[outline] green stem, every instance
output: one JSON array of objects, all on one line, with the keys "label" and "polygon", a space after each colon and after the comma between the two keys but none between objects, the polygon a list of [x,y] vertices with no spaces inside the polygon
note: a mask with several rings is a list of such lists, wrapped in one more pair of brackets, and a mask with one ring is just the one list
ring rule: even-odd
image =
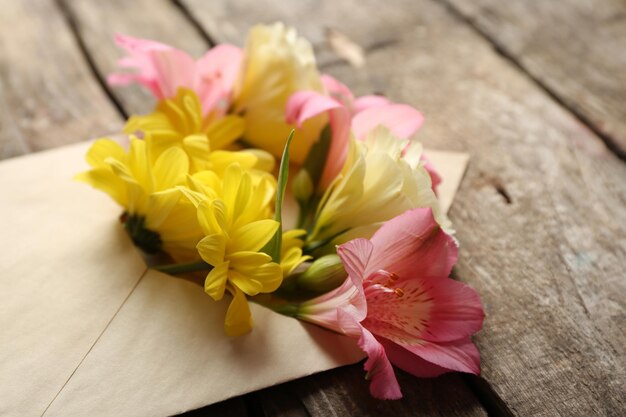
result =
[{"label": "green stem", "polygon": [[213,266],[203,261],[198,261],[194,262],[175,264],[159,265],[154,267],[156,270],[172,275],[201,271],[209,271],[213,269]]},{"label": "green stem", "polygon": [[298,303],[278,302],[273,302],[263,298],[264,297],[259,298],[258,296],[249,298],[249,300],[282,315],[294,318],[298,318],[300,307]]}]

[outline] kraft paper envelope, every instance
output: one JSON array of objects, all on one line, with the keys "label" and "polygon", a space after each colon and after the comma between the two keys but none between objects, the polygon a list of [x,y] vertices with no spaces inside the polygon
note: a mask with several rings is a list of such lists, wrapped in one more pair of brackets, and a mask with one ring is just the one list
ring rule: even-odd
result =
[{"label": "kraft paper envelope", "polygon": [[[252,304],[255,329],[247,335],[234,339],[224,336],[222,322],[228,302],[214,303],[197,284],[147,269],[117,220],[121,210],[106,195],[71,179],[75,173],[85,170],[84,156],[89,144],[84,143],[0,162],[0,266],[0,416],[165,416],[196,408],[279,383],[358,361],[364,357],[352,340],[317,327],[284,317]],[[429,151],[428,156],[443,177],[440,193],[442,204],[447,211],[469,160],[465,154]]]}]

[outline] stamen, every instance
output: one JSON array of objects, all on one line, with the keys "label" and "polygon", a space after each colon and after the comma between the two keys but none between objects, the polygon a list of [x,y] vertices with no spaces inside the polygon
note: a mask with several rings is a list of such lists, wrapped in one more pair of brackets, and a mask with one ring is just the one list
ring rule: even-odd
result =
[{"label": "stamen", "polygon": [[400,288],[395,288],[394,290],[395,294],[399,297],[403,297],[404,295],[404,291]]}]

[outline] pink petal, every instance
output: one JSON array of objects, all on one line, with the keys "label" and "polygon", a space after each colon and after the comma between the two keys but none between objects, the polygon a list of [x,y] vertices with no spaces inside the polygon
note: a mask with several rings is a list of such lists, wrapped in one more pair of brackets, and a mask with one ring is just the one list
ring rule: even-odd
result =
[{"label": "pink petal", "polygon": [[298,318],[341,333],[343,331],[338,323],[337,312],[339,308],[359,322],[367,316],[367,306],[365,296],[359,292],[350,278],[346,278],[343,284],[339,287],[327,293],[302,303],[298,314]]},{"label": "pink petal", "polygon": [[410,352],[399,345],[391,341],[384,338],[378,337],[379,341],[383,346],[391,363],[401,369],[417,377],[427,378],[436,377],[446,373],[451,372],[451,370],[431,363]]},{"label": "pink petal", "polygon": [[401,280],[417,276],[426,276],[447,277],[456,261],[458,250],[453,239],[442,231],[434,219],[430,208],[417,208],[406,212],[386,222],[374,235],[371,240],[374,247],[364,277],[380,269],[386,270],[397,274]]},{"label": "pink petal", "polygon": [[320,189],[325,190],[342,168],[347,155],[350,130],[350,118],[347,108],[337,100],[331,97],[312,91],[301,91],[293,94],[289,99],[286,108],[285,115],[287,123],[294,124],[301,127],[306,120],[325,112],[329,112],[329,116],[332,135],[331,142],[320,181]]},{"label": "pink petal", "polygon": [[419,356],[423,359],[434,364],[452,371],[456,371],[476,374],[480,374],[480,356],[478,350],[469,338],[458,340],[459,341],[434,343],[426,342],[422,345],[416,346],[402,346],[407,350],[412,353]]},{"label": "pink petal", "polygon": [[383,96],[379,95],[366,95],[368,96],[363,96],[356,99],[353,103],[353,109],[354,113],[358,113],[368,108],[373,107],[381,106],[391,104],[390,100]]},{"label": "pink petal", "polygon": [[442,179],[434,167],[427,158],[427,157],[423,155],[422,154],[421,159],[424,163],[424,167],[428,173],[431,179],[432,186],[433,192],[434,190],[436,194],[436,189],[438,185],[442,182]]},{"label": "pink petal", "polygon": [[348,313],[340,309],[337,312],[338,320],[345,333],[353,337],[358,337],[358,345],[368,356],[363,368],[367,371],[367,378],[371,380],[370,387],[370,392],[373,397],[380,399],[398,399],[402,397],[400,389],[392,367],[382,346],[373,335]]},{"label": "pink petal", "polygon": [[193,59],[184,52],[164,44],[151,40],[135,38],[117,34],[114,39],[118,45],[130,54],[121,61],[122,67],[134,67],[137,71],[133,77],[125,77],[121,74],[108,77],[113,85],[135,81],[150,89],[157,99],[161,99],[175,96],[178,87],[185,87],[192,88],[194,65]]},{"label": "pink petal", "polygon": [[433,299],[433,307],[430,311],[429,324],[429,330],[422,335],[423,339],[435,342],[445,342],[467,338],[481,329],[485,315],[478,293],[467,284],[448,278],[433,277],[423,280],[424,284],[430,288],[429,292]]},{"label": "pink petal", "polygon": [[434,277],[428,278],[417,277],[396,284],[392,282],[385,284],[370,284],[369,280],[365,284],[365,290],[368,306],[368,317],[362,324],[374,333],[401,345],[410,344],[419,344],[424,341],[439,342],[447,342],[467,338],[482,328],[484,314],[478,294],[467,285],[451,279],[442,277]]},{"label": "pink petal", "polygon": [[357,238],[341,245],[337,247],[337,253],[341,260],[346,271],[356,287],[363,293],[363,281],[365,277],[365,272],[374,248],[372,242],[363,238]]},{"label": "pink petal", "polygon": [[178,88],[182,87],[193,88],[193,82],[195,66],[194,60],[187,53],[172,48],[171,50],[161,51],[151,51],[149,55],[151,63],[156,73],[156,82],[159,86],[160,90],[164,97],[169,98],[175,96]]},{"label": "pink petal", "polygon": [[220,44],[211,49],[201,58],[195,63],[194,85],[194,89],[198,95],[205,115],[212,112],[218,115],[223,115],[227,112],[230,101],[233,88],[238,76],[243,56],[243,51],[239,48],[232,45],[224,44]]},{"label": "pink petal", "polygon": [[355,115],[352,120],[352,129],[357,139],[363,140],[367,133],[374,129],[379,125],[383,125],[387,127],[396,135],[401,138],[409,138],[421,126],[424,120],[422,114],[412,107],[404,104],[391,104],[387,105],[368,107]]},{"label": "pink petal", "polygon": [[233,86],[237,79],[243,58],[243,49],[229,44],[219,44],[212,48],[202,57],[196,62],[196,73],[198,78],[203,78],[207,75],[211,77],[218,75],[221,79],[223,85],[229,86]]},{"label": "pink petal", "polygon": [[329,110],[343,107],[342,104],[332,98],[314,91],[299,91],[290,96],[286,106],[285,115],[287,123],[297,125],[299,128],[307,120]]},{"label": "pink petal", "polygon": [[320,182],[320,190],[326,190],[331,183],[341,171],[346,160],[349,146],[350,132],[350,116],[347,108],[342,107],[330,111],[330,123],[332,131],[332,137],[326,161]]},{"label": "pink petal", "polygon": [[327,92],[333,97],[338,100],[346,106],[351,106],[354,99],[354,96],[348,87],[331,76],[324,74],[321,78],[324,86]]}]

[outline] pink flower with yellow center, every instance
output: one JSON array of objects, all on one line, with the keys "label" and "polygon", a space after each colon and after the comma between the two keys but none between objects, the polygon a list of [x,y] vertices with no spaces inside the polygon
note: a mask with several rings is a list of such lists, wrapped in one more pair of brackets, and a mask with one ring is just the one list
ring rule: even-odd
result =
[{"label": "pink flower with yellow center", "polygon": [[457,248],[453,239],[442,231],[428,207],[408,211],[385,223],[370,240],[356,239],[339,246],[337,250],[349,277],[341,287],[322,296],[304,303],[300,307],[298,317],[356,338],[360,347],[369,356],[364,366],[371,381],[370,391],[374,397],[385,399],[396,399],[402,396],[393,371],[392,364],[418,377],[433,377],[451,371],[457,371],[478,374],[480,370],[479,353],[469,337],[482,328],[484,313],[478,294],[469,286],[448,277],[457,259]]}]

